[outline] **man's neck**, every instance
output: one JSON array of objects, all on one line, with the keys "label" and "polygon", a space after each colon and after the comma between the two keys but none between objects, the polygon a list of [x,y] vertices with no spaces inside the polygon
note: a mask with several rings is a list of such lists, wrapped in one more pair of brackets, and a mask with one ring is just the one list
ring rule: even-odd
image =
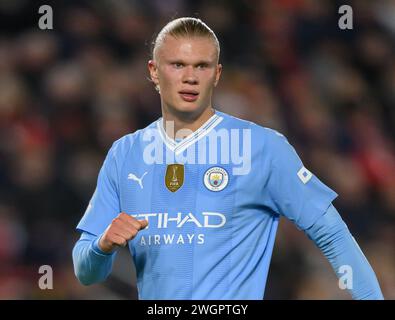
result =
[{"label": "man's neck", "polygon": [[203,111],[200,115],[174,114],[168,111],[162,110],[163,118],[163,125],[166,132],[169,137],[173,139],[182,139],[188,136],[188,132],[194,132],[197,130],[215,114],[215,110],[210,106]]}]

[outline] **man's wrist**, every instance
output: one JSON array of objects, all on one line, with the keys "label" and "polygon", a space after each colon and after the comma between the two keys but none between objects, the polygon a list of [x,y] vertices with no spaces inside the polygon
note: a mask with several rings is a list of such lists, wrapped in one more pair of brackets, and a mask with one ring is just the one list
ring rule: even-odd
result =
[{"label": "man's wrist", "polygon": [[95,252],[101,255],[105,255],[107,256],[111,255],[116,251],[108,252],[104,251],[100,246],[100,240],[102,236],[101,234],[100,236],[95,239],[92,244],[92,247]]}]

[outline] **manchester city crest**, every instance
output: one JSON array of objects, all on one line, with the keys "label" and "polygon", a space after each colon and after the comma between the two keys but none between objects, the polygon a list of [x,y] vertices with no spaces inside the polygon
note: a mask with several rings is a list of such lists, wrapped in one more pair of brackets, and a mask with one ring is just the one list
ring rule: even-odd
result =
[{"label": "manchester city crest", "polygon": [[225,189],[228,184],[229,180],[229,176],[226,170],[220,167],[214,167],[207,170],[204,176],[204,183],[207,189],[208,189],[215,192],[223,191],[221,190]]}]

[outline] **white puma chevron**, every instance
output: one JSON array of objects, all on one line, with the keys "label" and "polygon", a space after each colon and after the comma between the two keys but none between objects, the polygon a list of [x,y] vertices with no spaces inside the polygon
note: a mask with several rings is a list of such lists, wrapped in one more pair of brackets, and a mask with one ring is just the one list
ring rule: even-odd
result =
[{"label": "white puma chevron", "polygon": [[142,189],[143,189],[143,185],[142,181],[145,176],[148,172],[145,172],[141,178],[139,178],[135,175],[132,173],[131,172],[128,176],[128,179],[138,182],[141,188]]}]

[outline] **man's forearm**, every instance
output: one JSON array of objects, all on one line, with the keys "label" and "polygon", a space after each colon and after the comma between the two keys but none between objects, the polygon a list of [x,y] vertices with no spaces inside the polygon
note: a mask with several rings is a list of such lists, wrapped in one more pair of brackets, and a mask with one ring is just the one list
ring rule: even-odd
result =
[{"label": "man's forearm", "polygon": [[103,281],[107,278],[111,271],[114,258],[117,253],[107,254],[101,251],[98,247],[98,237],[88,233],[83,233],[73,248],[73,257],[74,271],[76,276],[81,283],[85,285],[89,285]]},{"label": "man's forearm", "polygon": [[349,266],[352,273],[352,288],[348,288],[354,300],[355,299],[368,299],[370,300],[383,299],[383,296],[375,274],[369,263],[334,206],[332,204],[326,213],[310,228],[305,231],[309,238],[313,240],[329,261],[338,277],[342,276],[341,266]]}]

